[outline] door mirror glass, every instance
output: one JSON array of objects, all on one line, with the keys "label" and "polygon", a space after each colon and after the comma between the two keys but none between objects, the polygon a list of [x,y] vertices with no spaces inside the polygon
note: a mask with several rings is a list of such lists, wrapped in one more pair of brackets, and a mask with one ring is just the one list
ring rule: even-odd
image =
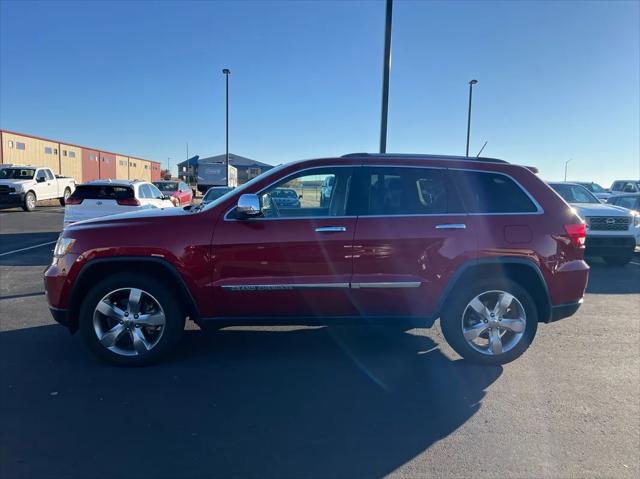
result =
[{"label": "door mirror glass", "polygon": [[244,194],[239,197],[236,210],[238,217],[243,218],[247,218],[257,216],[261,214],[260,202],[258,196],[254,194]]},{"label": "door mirror glass", "polygon": [[45,177],[41,176],[38,176],[36,179],[37,183],[41,183],[45,181]]}]

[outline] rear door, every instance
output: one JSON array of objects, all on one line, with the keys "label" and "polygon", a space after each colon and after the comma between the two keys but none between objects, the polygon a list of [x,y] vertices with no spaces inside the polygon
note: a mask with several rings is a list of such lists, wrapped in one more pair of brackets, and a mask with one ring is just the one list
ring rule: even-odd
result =
[{"label": "rear door", "polygon": [[360,196],[363,200],[354,240],[353,254],[354,260],[351,295],[359,312],[372,316],[429,316],[435,308],[447,281],[462,263],[476,256],[476,243],[473,229],[467,223],[467,217],[456,191],[449,182],[445,168],[379,166],[363,168],[361,177],[357,181]]},{"label": "rear door", "polygon": [[[332,316],[351,315],[355,313],[348,293],[352,270],[352,244],[357,218],[349,213],[347,202],[353,171],[351,167],[334,166],[308,169],[294,173],[258,192],[263,213],[262,217],[247,219],[237,219],[232,211],[219,221],[214,233],[212,253],[214,257],[213,286],[214,302],[217,306],[217,314],[223,316]],[[273,192],[279,189],[294,189],[302,199],[293,206],[289,207],[273,200]],[[335,177],[335,186],[326,204],[321,204],[320,190],[323,182],[329,176]]]}]

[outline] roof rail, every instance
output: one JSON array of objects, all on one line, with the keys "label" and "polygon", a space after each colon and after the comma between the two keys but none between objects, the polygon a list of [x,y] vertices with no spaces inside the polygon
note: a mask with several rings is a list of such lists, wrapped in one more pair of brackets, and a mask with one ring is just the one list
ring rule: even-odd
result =
[{"label": "roof rail", "polygon": [[472,157],[449,155],[423,154],[411,154],[403,153],[399,154],[391,153],[351,153],[343,155],[342,158],[395,158],[418,159],[450,160],[457,161],[474,161],[498,163],[508,163],[507,161],[499,159],[484,157]]}]

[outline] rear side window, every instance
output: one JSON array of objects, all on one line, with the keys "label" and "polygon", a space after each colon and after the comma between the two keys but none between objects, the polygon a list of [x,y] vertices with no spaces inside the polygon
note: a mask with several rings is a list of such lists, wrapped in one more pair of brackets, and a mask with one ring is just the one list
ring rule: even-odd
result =
[{"label": "rear side window", "polygon": [[417,168],[377,167],[368,169],[369,173],[365,183],[368,193],[368,206],[367,210],[369,215],[397,215],[464,213],[462,205],[455,190],[448,186],[447,174],[445,169]]},{"label": "rear side window", "polygon": [[71,196],[71,198],[78,199],[92,199],[109,200],[130,199],[134,198],[133,188],[125,186],[103,185],[79,185]]},{"label": "rear side window", "polygon": [[469,213],[526,213],[537,212],[537,207],[530,198],[516,182],[507,176],[500,174],[487,172],[450,170],[450,177],[460,192],[464,203]]}]

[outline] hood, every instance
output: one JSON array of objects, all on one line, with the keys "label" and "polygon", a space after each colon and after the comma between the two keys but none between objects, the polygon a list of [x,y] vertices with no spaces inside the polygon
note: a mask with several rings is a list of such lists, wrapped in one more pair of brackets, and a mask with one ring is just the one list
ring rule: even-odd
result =
[{"label": "hood", "polygon": [[15,179],[3,179],[1,180],[0,181],[0,185],[15,186],[15,185],[24,184],[32,181],[34,180],[25,179],[21,180]]},{"label": "hood", "polygon": [[66,227],[65,230],[71,231],[89,228],[94,228],[107,227],[111,225],[123,226],[130,222],[134,222],[165,218],[179,216],[183,216],[195,214],[194,208],[173,207],[163,208],[152,208],[141,208],[135,211],[94,218],[76,222]]},{"label": "hood", "polygon": [[571,203],[571,205],[582,218],[590,216],[607,216],[616,217],[629,216],[631,211],[621,207],[613,205],[601,203],[598,204],[594,203]]}]

